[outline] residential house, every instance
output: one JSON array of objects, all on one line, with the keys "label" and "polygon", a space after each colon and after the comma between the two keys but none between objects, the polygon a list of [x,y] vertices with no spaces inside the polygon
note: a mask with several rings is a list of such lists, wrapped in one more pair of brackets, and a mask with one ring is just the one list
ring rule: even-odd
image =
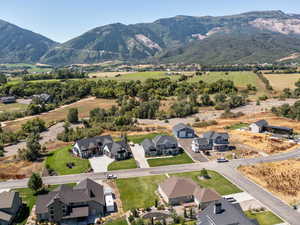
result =
[{"label": "residential house", "polygon": [[104,187],[90,179],[86,179],[77,184],[76,186],[72,187],[68,185],[62,185],[45,195],[40,195],[37,197],[36,208],[37,221],[46,221],[58,223],[65,223],[74,224],[78,221],[86,221],[87,225],[91,219],[92,222],[96,218],[105,215],[106,211],[106,204],[105,200]]},{"label": "residential house", "polygon": [[175,137],[180,138],[194,138],[195,136],[195,131],[189,126],[182,123],[178,123],[180,124],[175,125],[172,130],[173,130],[173,133]]},{"label": "residential house", "polygon": [[171,205],[178,205],[186,203],[190,203],[193,202],[202,208],[204,208],[211,203],[213,203],[221,199],[221,196],[213,190],[205,188],[200,188],[197,183],[190,179],[177,177],[170,177],[158,186],[158,191],[160,195],[161,195],[165,202]]},{"label": "residential house", "polygon": [[250,127],[251,132],[256,133],[261,133],[266,131],[267,132],[278,134],[288,135],[292,135],[293,133],[293,129],[291,128],[281,126],[277,126],[269,125],[267,121],[265,120],[260,120],[256,122],[251,124],[249,127]]},{"label": "residential house", "polygon": [[247,218],[238,203],[233,204],[227,201],[227,200],[223,198],[215,202],[210,203],[206,208],[197,215],[197,225],[259,225],[257,221],[252,219]]},{"label": "residential house", "polygon": [[0,100],[3,104],[7,104],[14,103],[16,102],[16,98],[13,96],[9,96],[7,97],[1,97]]},{"label": "residential house", "polygon": [[212,131],[210,131],[203,134],[203,138],[206,138],[208,141],[211,147],[211,149],[219,151],[225,151],[229,149],[229,137],[228,133],[220,133]]},{"label": "residential house", "polygon": [[151,139],[145,139],[141,144],[144,150],[146,156],[150,156],[169,155],[175,155],[180,153],[180,149],[177,141],[175,137],[163,135],[158,135],[151,140]]},{"label": "residential house", "polygon": [[212,146],[207,138],[203,138],[197,137],[199,138],[194,138],[192,142],[192,149],[193,151],[198,153],[198,152],[206,150],[212,150]]},{"label": "residential house", "polygon": [[20,197],[18,192],[11,191],[13,192],[4,192],[0,193],[0,225],[8,225],[12,224],[15,218],[20,210],[22,206],[22,201]]},{"label": "residential house", "polygon": [[33,94],[32,99],[35,99],[41,102],[46,103],[50,102],[51,100],[51,96],[49,94],[43,93],[41,94],[34,95]]},{"label": "residential house", "polygon": [[113,141],[112,137],[108,135],[106,136],[97,136],[95,137],[82,139],[77,141],[73,147],[72,152],[76,155],[83,158],[90,158],[88,157],[107,155],[107,156],[117,160],[122,160],[127,159],[131,157],[131,153],[129,145],[125,142],[123,141],[117,142]]}]

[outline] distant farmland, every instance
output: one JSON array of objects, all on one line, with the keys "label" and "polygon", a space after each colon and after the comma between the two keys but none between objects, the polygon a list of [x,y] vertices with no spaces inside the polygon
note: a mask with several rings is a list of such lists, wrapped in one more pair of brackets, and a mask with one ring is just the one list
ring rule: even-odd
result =
[{"label": "distant farmland", "polygon": [[285,88],[288,88],[293,89],[296,87],[295,84],[300,78],[300,73],[298,74],[265,74],[264,76],[269,80],[272,87],[276,90],[281,91]]}]

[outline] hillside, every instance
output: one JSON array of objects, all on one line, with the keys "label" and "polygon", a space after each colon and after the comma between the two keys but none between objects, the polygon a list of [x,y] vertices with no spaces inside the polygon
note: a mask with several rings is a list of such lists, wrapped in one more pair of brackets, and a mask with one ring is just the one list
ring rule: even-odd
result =
[{"label": "hillside", "polygon": [[52,64],[91,63],[115,59],[132,62],[138,61],[157,62],[178,62],[214,64],[257,63],[274,62],[291,55],[299,52],[300,32],[300,16],[287,14],[280,11],[263,11],[261,12],[252,12],[230,16],[215,17],[207,16],[203,17],[179,16],[164,19],[160,19],[152,23],[147,23],[130,25],[126,25],[118,23],[104,26],[93,29],[76,38],[55,47],[42,57],[41,61],[45,63]]},{"label": "hillside", "polygon": [[26,63],[30,63],[37,62],[40,58],[42,56],[52,47],[57,43],[43,36],[24,29],[4,21],[0,19],[0,63],[20,63],[18,62]]}]

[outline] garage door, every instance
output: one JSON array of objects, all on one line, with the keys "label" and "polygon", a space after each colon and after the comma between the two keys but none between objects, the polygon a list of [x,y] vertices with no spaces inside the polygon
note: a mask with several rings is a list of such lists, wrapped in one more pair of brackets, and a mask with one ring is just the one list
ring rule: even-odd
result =
[{"label": "garage door", "polygon": [[186,137],[186,132],[184,131],[180,131],[179,133],[179,137],[182,138]]}]

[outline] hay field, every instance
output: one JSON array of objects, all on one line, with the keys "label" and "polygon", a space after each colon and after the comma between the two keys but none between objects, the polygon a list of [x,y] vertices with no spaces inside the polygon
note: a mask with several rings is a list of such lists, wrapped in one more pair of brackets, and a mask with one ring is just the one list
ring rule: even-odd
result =
[{"label": "hay field", "polygon": [[269,80],[272,87],[276,90],[281,91],[285,88],[295,89],[295,82],[297,82],[300,78],[300,74],[265,74],[264,76]]},{"label": "hay field", "polygon": [[294,204],[299,203],[300,199],[300,159],[294,159],[293,160],[289,160],[277,162],[259,164],[250,166],[243,166],[239,168],[242,173],[254,181],[274,194],[284,201],[289,204]]},{"label": "hay field", "polygon": [[5,129],[13,130],[14,131],[20,128],[22,124],[27,123],[25,122],[29,120],[38,117],[45,121],[48,124],[53,121],[61,121],[65,119],[66,119],[68,111],[71,108],[78,108],[80,118],[84,118],[89,116],[89,112],[93,109],[98,107],[102,108],[107,109],[116,104],[115,100],[107,99],[98,99],[94,97],[90,97],[92,98],[86,98],[72,104],[63,106],[59,108],[52,111],[35,116],[27,117],[11,121],[5,123]]}]

